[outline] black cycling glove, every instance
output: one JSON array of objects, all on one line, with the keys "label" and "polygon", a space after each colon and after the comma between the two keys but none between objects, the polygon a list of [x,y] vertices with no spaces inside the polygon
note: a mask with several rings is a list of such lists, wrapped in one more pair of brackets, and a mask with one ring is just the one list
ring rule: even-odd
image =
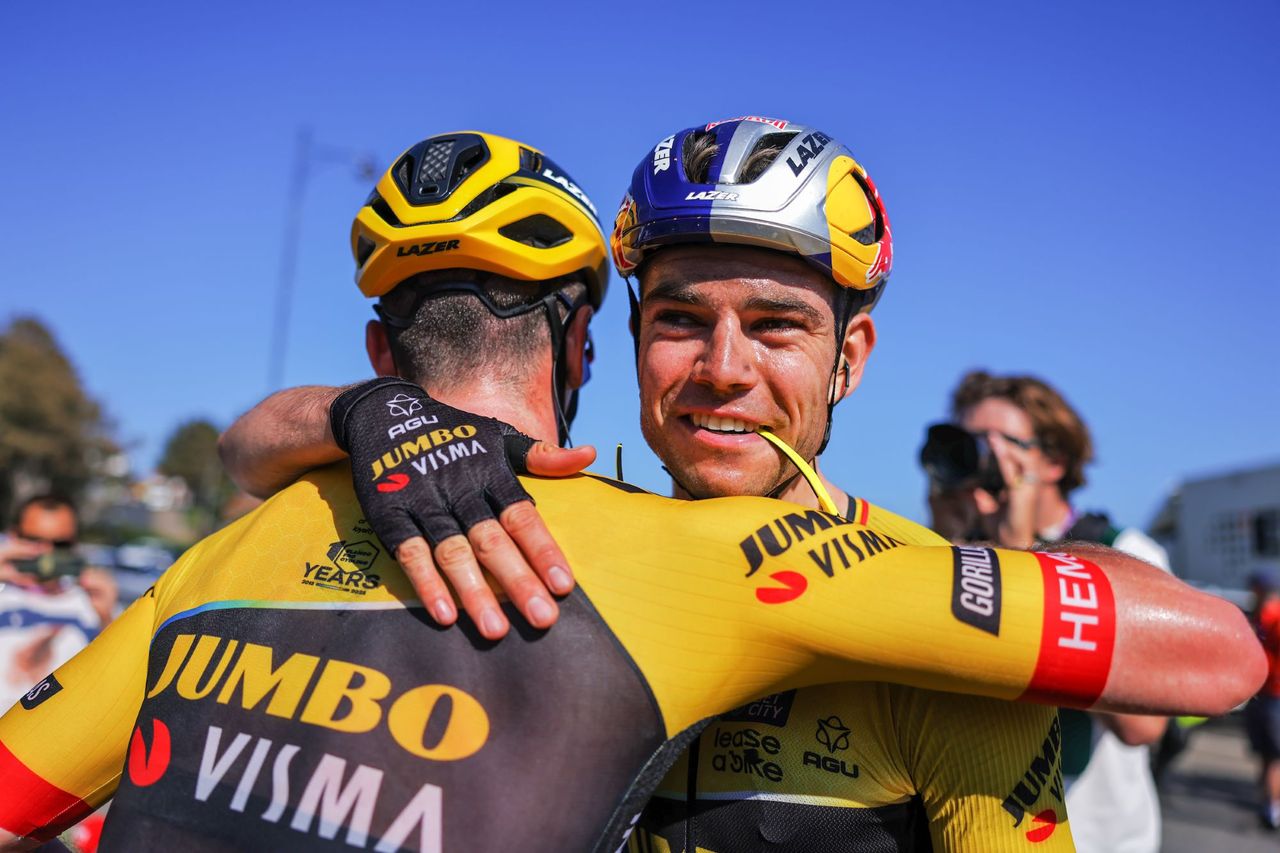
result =
[{"label": "black cycling glove", "polygon": [[338,446],[350,455],[355,492],[369,524],[391,553],[406,540],[422,534],[432,546],[495,516],[512,503],[531,499],[515,475],[526,472],[525,460],[534,440],[501,421],[464,412],[434,400],[419,386],[400,378],[384,377],[347,389],[330,406],[330,424]]}]

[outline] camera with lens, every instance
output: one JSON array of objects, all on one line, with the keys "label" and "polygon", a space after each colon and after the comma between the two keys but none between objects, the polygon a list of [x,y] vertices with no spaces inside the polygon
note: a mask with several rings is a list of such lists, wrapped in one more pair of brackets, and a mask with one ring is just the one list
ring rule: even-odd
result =
[{"label": "camera with lens", "polygon": [[980,488],[994,495],[1004,490],[1005,484],[998,462],[985,436],[973,434],[952,423],[938,423],[928,426],[925,442],[920,452],[920,462],[936,490],[945,491],[973,488]]},{"label": "camera with lens", "polygon": [[34,558],[14,560],[10,563],[19,572],[33,576],[42,581],[52,580],[63,577],[78,577],[87,566],[86,560],[69,547],[56,547]]}]

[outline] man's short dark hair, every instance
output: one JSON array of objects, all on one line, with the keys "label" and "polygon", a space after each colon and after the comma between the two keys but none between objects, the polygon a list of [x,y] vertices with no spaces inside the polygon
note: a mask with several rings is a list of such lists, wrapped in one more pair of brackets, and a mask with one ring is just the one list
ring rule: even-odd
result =
[{"label": "man's short dark hair", "polygon": [[[384,311],[413,321],[411,327],[402,329],[388,327],[390,343],[397,369],[404,377],[424,386],[447,389],[460,385],[478,372],[506,377],[514,387],[527,381],[539,355],[551,344],[546,310],[538,303],[550,294],[561,293],[573,306],[582,301],[588,289],[575,275],[542,282],[521,281],[476,270],[431,271],[406,280],[379,299]],[[533,305],[532,309],[512,317],[499,318],[473,293],[432,294],[448,283],[466,283],[480,286],[488,300],[501,310]],[[568,310],[557,302],[560,320],[567,318]]]},{"label": "man's short dark hair", "polygon": [[35,495],[26,499],[17,506],[13,516],[12,528],[16,530],[27,510],[34,507],[46,511],[56,511],[64,508],[70,511],[78,522],[78,511],[74,502],[67,496],[60,493],[50,492]]}]

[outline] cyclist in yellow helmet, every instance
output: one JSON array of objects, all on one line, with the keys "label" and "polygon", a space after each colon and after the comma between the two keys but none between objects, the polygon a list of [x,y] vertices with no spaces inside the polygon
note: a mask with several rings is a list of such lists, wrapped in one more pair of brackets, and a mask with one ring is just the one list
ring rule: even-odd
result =
[{"label": "cyclist in yellow helmet", "polygon": [[[379,303],[384,314],[412,325],[368,335],[373,364],[382,372],[395,365],[434,392],[392,375],[344,392],[329,407],[334,439],[352,451],[353,471],[333,467],[308,476],[239,522],[195,547],[84,653],[49,677],[31,701],[0,718],[0,840],[11,847],[43,837],[117,791],[103,845],[195,849],[372,846],[376,849],[615,849],[657,774],[697,721],[763,693],[833,680],[892,678],[914,685],[1123,708],[1171,705],[1186,694],[1160,682],[1176,673],[1215,711],[1256,687],[1250,636],[1231,610],[1121,558],[1108,558],[1108,570],[1073,556],[984,551],[988,565],[998,561],[1005,609],[991,632],[953,612],[953,585],[963,594],[977,555],[909,543],[910,532],[889,515],[860,522],[753,498],[679,504],[595,477],[511,482],[486,477],[506,445],[527,451],[529,442],[494,420],[444,405],[443,397],[498,415],[542,440],[553,440],[567,417],[566,391],[581,382],[591,285],[579,276],[538,284],[444,267],[414,274]],[[559,626],[550,632],[524,631],[492,646],[466,621],[459,630],[440,631],[413,607],[413,589],[372,537],[395,549],[406,529],[382,514],[406,515],[432,539],[520,502],[529,488],[582,582],[562,603]],[[426,151],[409,162],[399,191],[445,176],[457,191],[471,172],[432,168]],[[835,553],[863,543],[858,571],[815,573],[803,556]],[[396,500],[440,488],[452,523]],[[505,343],[501,333],[544,315],[548,331]],[[1192,653],[1208,641],[1239,668],[1226,672]],[[1075,623],[1084,590],[1094,596],[1083,636],[1062,632]],[[353,500],[351,474],[362,497],[379,511],[365,515]],[[411,332],[433,330],[420,350]],[[1138,657],[1148,666],[1139,678],[1130,674]],[[489,315],[469,314],[463,306],[478,303]]]},{"label": "cyclist in yellow helmet", "polygon": [[[683,497],[773,493],[868,524],[890,526],[903,541],[937,543],[937,536],[843,492],[817,474],[812,487],[797,477],[792,462],[755,433],[765,426],[796,446],[803,460],[815,461],[829,435],[831,407],[856,387],[876,336],[868,312],[882,292],[892,264],[892,239],[883,203],[867,175],[844,147],[819,131],[781,121],[747,118],[687,129],[664,140],[640,163],[616,221],[613,258],[624,275],[642,267],[643,300],[634,302],[643,418],[646,437],[669,468]],[[856,843],[863,849],[1016,849],[1022,846],[1069,847],[1059,773],[1060,733],[1053,710],[879,684],[863,683],[792,691],[760,699],[717,721],[667,777],[642,818],[632,849],[755,850],[770,838],[769,849],[822,850]],[[864,556],[855,544],[844,556],[828,555],[828,567],[839,572]],[[975,556],[971,586],[987,588]],[[231,434],[230,446],[243,439],[242,426]]]}]

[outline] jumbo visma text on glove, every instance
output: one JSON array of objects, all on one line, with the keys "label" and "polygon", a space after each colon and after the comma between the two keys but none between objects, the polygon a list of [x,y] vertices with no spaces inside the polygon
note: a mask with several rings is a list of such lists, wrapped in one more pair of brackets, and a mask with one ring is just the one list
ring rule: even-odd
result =
[{"label": "jumbo visma text on glove", "polygon": [[346,390],[331,403],[330,422],[337,445],[350,455],[355,492],[369,524],[391,552],[408,539],[422,534],[433,547],[448,537],[466,532],[477,523],[493,518],[513,503],[532,500],[517,478],[517,473],[528,473],[523,462],[535,441],[502,421],[467,413],[432,399],[421,387],[400,378],[382,377]]}]

